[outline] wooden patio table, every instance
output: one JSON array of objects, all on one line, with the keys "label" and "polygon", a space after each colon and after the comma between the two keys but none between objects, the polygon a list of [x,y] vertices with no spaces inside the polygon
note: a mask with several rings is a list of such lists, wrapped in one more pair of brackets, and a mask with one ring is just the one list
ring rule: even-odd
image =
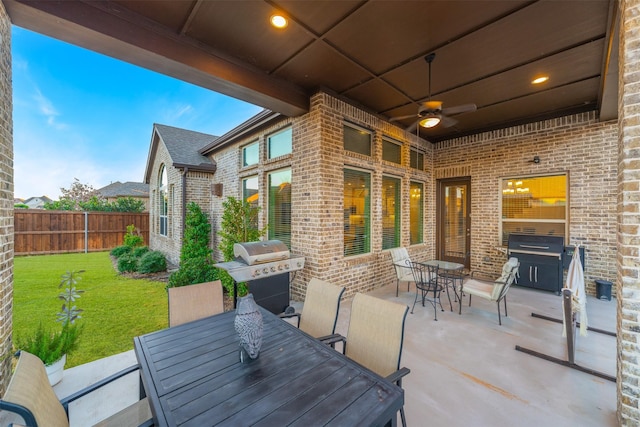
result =
[{"label": "wooden patio table", "polygon": [[307,427],[311,425],[358,426],[396,425],[396,415],[404,403],[404,394],[402,389],[265,310],[261,309],[264,322],[263,345],[258,359],[242,364],[239,357],[239,338],[234,329],[235,310],[134,338],[135,353],[140,364],[142,380],[150,403],[156,426],[169,426],[258,425],[267,426],[294,425]]}]

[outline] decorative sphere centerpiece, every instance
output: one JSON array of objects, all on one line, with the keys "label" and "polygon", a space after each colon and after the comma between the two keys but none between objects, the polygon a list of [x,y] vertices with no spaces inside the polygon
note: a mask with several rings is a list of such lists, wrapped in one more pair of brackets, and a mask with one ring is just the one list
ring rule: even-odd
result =
[{"label": "decorative sphere centerpiece", "polygon": [[263,329],[263,319],[259,308],[254,299],[252,294],[247,295],[239,298],[236,311],[236,316],[234,322],[234,327],[240,338],[240,362],[245,363],[258,358],[262,343]]}]

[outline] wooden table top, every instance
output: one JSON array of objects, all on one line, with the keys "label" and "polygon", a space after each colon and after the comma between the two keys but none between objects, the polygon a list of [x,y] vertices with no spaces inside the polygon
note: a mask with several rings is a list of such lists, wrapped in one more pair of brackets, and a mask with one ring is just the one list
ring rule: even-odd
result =
[{"label": "wooden table top", "polygon": [[193,322],[151,333],[134,339],[135,352],[141,367],[142,380],[150,402],[156,426],[167,426],[260,425],[265,426],[296,425],[300,426],[321,425],[351,426],[384,425],[391,419],[395,426],[396,414],[404,402],[403,390],[390,382],[347,358],[339,352],[309,336],[271,313],[263,309],[264,331],[262,348],[259,358],[249,363],[241,364],[239,357],[239,340],[233,325],[235,310]]}]

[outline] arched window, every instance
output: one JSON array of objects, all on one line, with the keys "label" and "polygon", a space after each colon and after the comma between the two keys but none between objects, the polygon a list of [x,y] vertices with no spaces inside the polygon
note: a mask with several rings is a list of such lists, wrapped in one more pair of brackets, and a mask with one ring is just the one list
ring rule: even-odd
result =
[{"label": "arched window", "polygon": [[160,174],[158,184],[159,205],[158,209],[159,215],[160,235],[168,236],[168,182],[166,169],[165,165],[161,165]]}]

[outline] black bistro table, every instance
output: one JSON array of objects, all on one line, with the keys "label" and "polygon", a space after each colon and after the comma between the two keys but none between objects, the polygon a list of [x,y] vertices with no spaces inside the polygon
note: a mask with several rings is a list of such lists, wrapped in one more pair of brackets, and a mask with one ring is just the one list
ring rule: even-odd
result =
[{"label": "black bistro table", "polygon": [[396,415],[404,403],[404,394],[401,388],[354,362],[262,308],[264,323],[263,345],[259,358],[249,363],[241,363],[239,357],[239,339],[233,326],[235,311],[228,312],[134,338],[135,353],[140,364],[142,380],[151,406],[155,426],[194,426],[203,427],[217,425],[240,426],[275,426],[290,425],[307,427],[312,425],[355,426],[369,426],[396,425]]}]

